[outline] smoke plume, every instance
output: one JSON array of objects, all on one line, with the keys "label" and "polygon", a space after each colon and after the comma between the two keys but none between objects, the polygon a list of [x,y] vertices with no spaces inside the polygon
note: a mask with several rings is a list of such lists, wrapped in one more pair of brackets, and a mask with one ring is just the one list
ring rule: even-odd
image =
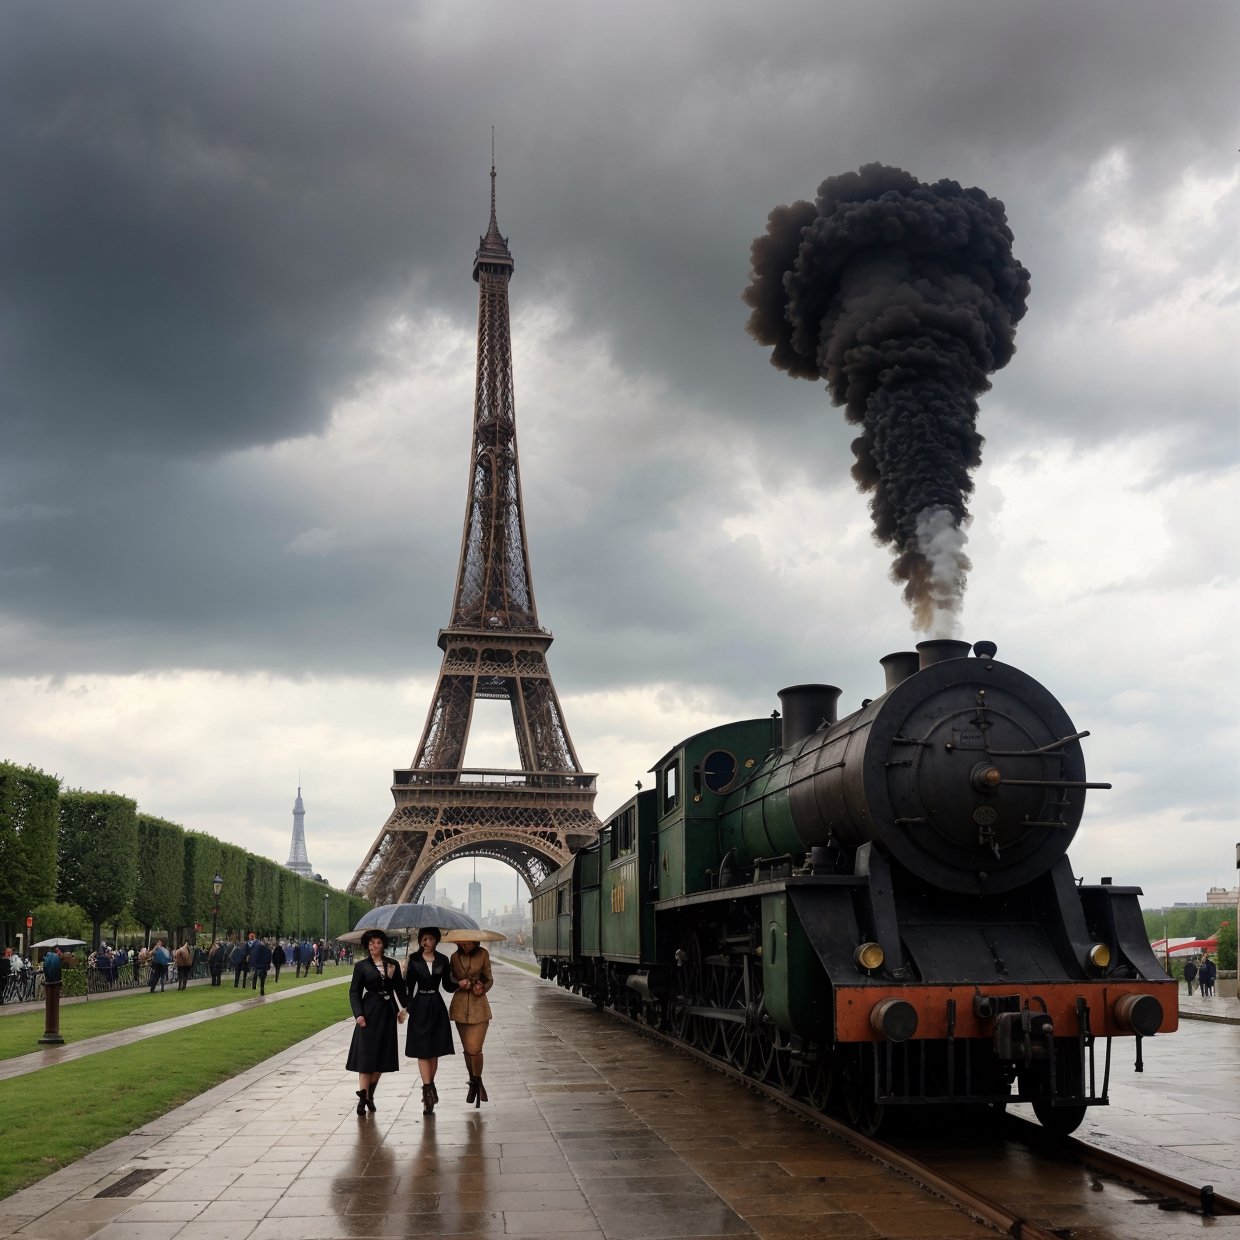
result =
[{"label": "smoke plume", "polygon": [[980,463],[983,439],[976,429],[977,397],[991,386],[988,376],[1011,360],[1016,324],[1025,313],[1030,273],[1013,257],[1004,206],[981,190],[944,180],[930,186],[897,168],[871,164],[821,183],[815,203],[800,201],[771,211],[766,233],[752,242],[752,277],[743,299],[752,309],[747,330],[762,344],[772,347],[771,363],[797,377],[826,380],[830,397],[862,431],[853,442],[853,476],[862,491],[869,492],[875,539],[894,548],[893,574],[921,632],[951,633],[958,615],[970,563],[964,551],[972,470]]}]

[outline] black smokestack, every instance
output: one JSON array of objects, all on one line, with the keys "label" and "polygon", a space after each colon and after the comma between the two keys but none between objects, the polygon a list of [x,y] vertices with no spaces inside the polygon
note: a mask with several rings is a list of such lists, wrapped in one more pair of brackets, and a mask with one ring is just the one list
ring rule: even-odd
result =
[{"label": "black smokestack", "polygon": [[949,179],[928,186],[901,169],[871,164],[821,183],[815,203],[801,201],[771,211],[766,233],[752,243],[753,274],[743,298],[752,309],[747,329],[762,344],[772,346],[772,363],[797,377],[826,380],[831,398],[862,431],[852,444],[856,459],[851,470],[860,490],[869,492],[876,541],[893,544],[893,571],[921,631],[952,633],[970,564],[963,551],[972,471],[980,462],[983,439],[976,430],[977,396],[991,387],[988,376],[1011,360],[1016,324],[1025,313],[1030,274],[1014,257],[1003,204],[977,188],[964,189]]}]

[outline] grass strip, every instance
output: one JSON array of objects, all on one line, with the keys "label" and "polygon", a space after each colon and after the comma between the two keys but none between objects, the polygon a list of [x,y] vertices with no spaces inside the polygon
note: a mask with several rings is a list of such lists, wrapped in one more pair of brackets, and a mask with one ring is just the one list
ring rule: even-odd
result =
[{"label": "grass strip", "polygon": [[[152,994],[143,988],[123,997],[108,997],[83,1003],[61,1004],[60,1030],[67,1043],[76,1043],[89,1038],[258,996],[256,990],[234,988],[230,979],[218,988],[199,982],[182,991],[171,988],[162,993]],[[45,1012],[43,1003],[29,1005],[29,1011],[0,1017],[0,1061],[39,1050],[38,1040],[45,1032]],[[267,994],[285,993],[289,989],[346,975],[344,969],[299,978],[284,972],[277,987],[268,976]]]},{"label": "grass strip", "polygon": [[157,1036],[138,1047],[122,1047],[0,1083],[0,1199],[27,1186],[96,1149],[127,1134],[211,1088],[349,1015],[345,994],[335,987]]}]

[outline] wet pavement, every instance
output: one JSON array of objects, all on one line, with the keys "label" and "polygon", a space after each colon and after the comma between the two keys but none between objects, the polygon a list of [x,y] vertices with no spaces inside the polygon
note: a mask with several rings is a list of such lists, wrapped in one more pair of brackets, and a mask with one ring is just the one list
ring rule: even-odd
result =
[{"label": "wet pavement", "polygon": [[[36,1240],[331,1240],[359,1236],[558,1236],[623,1240],[662,1237],[970,1237],[994,1234],[947,1205],[695,1061],[640,1037],[590,1004],[514,968],[498,966],[485,1076],[491,1099],[480,1111],[464,1106],[465,1074],[459,1055],[442,1060],[439,1109],[424,1118],[413,1063],[380,1082],[375,1116],[354,1115],[356,1082],[343,1068],[352,1026],[341,992],[342,1022],[248,1071],[0,1204],[0,1236]],[[1176,1162],[1208,1173],[1220,1192],[1240,1193],[1240,1025],[1184,1020],[1181,1034],[1146,1041],[1146,1073],[1134,1076],[1127,1050],[1115,1056],[1112,1107],[1092,1111],[1078,1136],[1179,1172]]]},{"label": "wet pavement", "polygon": [[[460,1055],[444,1059],[438,1083],[443,1100],[434,1117],[423,1117],[416,1072],[406,1069],[382,1079],[371,1118],[354,1115],[356,1080],[342,1070],[352,1027],[347,1019],[0,1204],[0,1234],[32,1240],[328,1240],[359,1236],[556,1236],[626,1240],[661,1237],[906,1236],[951,1239],[994,1234],[952,1208],[702,1065],[640,1037],[585,1002],[519,971],[497,965],[485,1076],[491,1099],[480,1111],[464,1106],[465,1076]],[[136,1171],[157,1172],[123,1198],[97,1196]]]}]

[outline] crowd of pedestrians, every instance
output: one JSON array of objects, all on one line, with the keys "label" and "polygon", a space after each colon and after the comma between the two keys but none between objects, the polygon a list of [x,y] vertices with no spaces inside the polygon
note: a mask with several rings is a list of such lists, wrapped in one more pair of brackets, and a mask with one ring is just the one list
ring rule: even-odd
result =
[{"label": "crowd of pedestrians", "polygon": [[[323,944],[322,940],[302,940],[261,937],[251,931],[244,939],[217,940],[207,948],[185,941],[171,948],[165,938],[158,935],[150,945],[131,950],[104,942],[86,957],[88,992],[136,988],[145,983],[149,993],[163,992],[171,982],[182,992],[193,978],[209,977],[211,986],[220,986],[225,969],[233,971],[235,989],[248,986],[263,996],[269,978],[278,984],[281,970],[292,962],[298,974],[322,973],[324,963],[352,963],[352,950]],[[0,950],[0,1003],[36,999],[39,970],[12,948]]]}]

